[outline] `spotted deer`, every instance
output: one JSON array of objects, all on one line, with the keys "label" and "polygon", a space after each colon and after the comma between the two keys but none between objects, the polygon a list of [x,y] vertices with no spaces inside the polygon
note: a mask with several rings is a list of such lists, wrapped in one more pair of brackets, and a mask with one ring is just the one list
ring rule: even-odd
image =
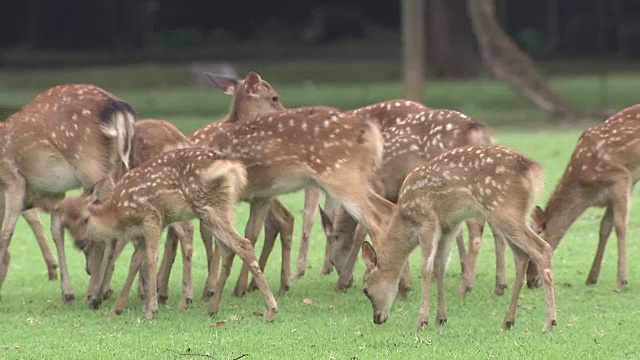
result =
[{"label": "spotted deer", "polygon": [[[393,205],[375,193],[370,185],[376,166],[380,164],[383,144],[381,133],[375,124],[368,120],[345,114],[327,107],[305,107],[249,119],[242,122],[220,124],[216,136],[211,139],[212,149],[233,159],[239,160],[246,166],[248,174],[248,184],[241,199],[250,202],[250,217],[245,232],[245,237],[255,242],[273,197],[302,189],[309,186],[317,186],[340,202],[350,214],[361,221],[373,239],[377,238],[384,214],[392,209]],[[228,277],[232,258],[223,259],[219,277],[223,279]]]},{"label": "spotted deer", "polygon": [[[250,118],[260,115],[276,113],[285,110],[280,101],[279,95],[272,85],[263,79],[256,72],[249,72],[245,78],[239,80],[213,74],[207,74],[216,86],[233,97],[228,114],[220,120],[206,125],[196,130],[188,139],[191,146],[207,148],[213,146],[213,142],[221,124],[230,123],[238,123]],[[289,257],[293,232],[293,216],[275,197],[272,201],[265,224],[265,236],[275,238],[280,232],[283,251],[283,258],[281,274],[280,294],[288,291],[290,286],[290,262]],[[220,251],[213,251],[211,236],[206,228],[202,227],[200,229],[205,246],[210,271],[202,295],[202,300],[211,297],[214,292],[220,261]],[[153,136],[154,141],[162,143],[172,138],[167,134],[158,133]],[[163,258],[163,264],[168,264],[172,262],[176,255],[175,251],[168,251]],[[167,279],[170,271],[170,266],[161,266],[159,279]],[[240,295],[246,290],[246,285],[239,284],[234,291],[235,295]],[[263,270],[265,263],[261,256],[260,263]],[[169,245],[174,243],[167,243],[167,250],[169,250]],[[167,140],[163,140],[165,136],[169,136]]]},{"label": "spotted deer", "polygon": [[[114,187],[111,196],[101,203],[93,203],[93,196],[65,198],[60,205],[63,220],[74,238],[109,242],[113,239],[126,239],[134,242],[136,249],[132,258],[128,280],[111,312],[118,314],[124,301],[127,297],[132,278],[138,270],[143,258],[148,279],[146,286],[144,311],[147,319],[152,319],[158,308],[156,268],[161,232],[169,224],[198,218],[212,232],[224,254],[238,254],[244,262],[248,262],[262,292],[267,310],[266,319],[272,321],[277,311],[277,303],[260,272],[251,243],[236,233],[232,225],[233,210],[246,183],[246,171],[240,162],[225,159],[211,149],[189,148],[164,152],[124,174]],[[219,281],[216,294],[221,294],[224,282]],[[105,256],[109,257],[113,253],[107,248]],[[220,297],[214,296],[217,308]]]},{"label": "spotted deer", "polygon": [[[135,113],[130,105],[117,97],[94,85],[88,84],[69,84],[56,86],[42,92],[17,112],[7,118],[4,124],[4,137],[0,147],[0,190],[4,198],[4,212],[0,232],[0,259],[8,260],[7,253],[17,219],[23,211],[33,208],[40,201],[56,202],[62,198],[67,190],[89,186],[104,178],[118,178],[129,166],[128,161],[134,129]],[[52,210],[52,234],[59,254],[62,300],[66,303],[73,302],[74,296],[69,278],[64,249],[64,234],[58,213],[54,206]],[[9,263],[5,261],[0,268],[0,288],[6,275]],[[97,197],[109,190],[97,188]]]},{"label": "spotted deer", "polygon": [[[377,179],[381,193],[388,201],[397,202],[398,192],[406,176],[416,165],[425,160],[431,159],[444,152],[460,146],[491,144],[492,138],[489,129],[483,124],[457,111],[444,109],[430,109],[417,102],[393,99],[350,111],[354,116],[363,116],[374,120],[380,125],[384,139],[384,151],[382,165],[377,172]],[[362,233],[356,237],[360,240],[352,241],[357,223],[347,214],[338,209],[329,215],[321,212],[323,227],[327,236],[330,262],[336,265],[340,277],[336,289],[343,290],[351,284],[352,273],[362,239]],[[465,253],[462,233],[457,237],[463,275],[463,280],[459,292],[462,296],[471,290],[475,279],[475,265],[482,238],[483,221],[476,219],[466,219],[469,232],[469,252]],[[499,233],[493,231],[496,242],[496,275],[495,294],[502,295],[506,286],[506,280],[504,258],[504,241]],[[310,224],[306,219],[303,224],[303,236],[296,275],[301,275],[306,265],[306,255],[308,244],[308,231],[304,227]],[[410,286],[410,279],[406,271],[401,283],[400,296],[403,297]],[[316,208],[317,202],[305,203],[305,215],[308,207]]]},{"label": "spotted deer", "polygon": [[[615,229],[618,242],[618,254],[616,291],[622,291],[627,284],[626,245],[626,237],[631,194],[640,177],[640,105],[633,105],[618,112],[602,123],[586,129],[581,135],[563,175],[549,199],[545,209],[542,236],[553,249],[557,248],[562,238],[574,221],[589,207],[606,207],[600,224],[599,241],[594,260],[586,281],[587,285],[594,284],[598,281],[603,255],[611,230]],[[540,280],[535,264],[530,264],[527,279],[528,287],[539,286]]]},{"label": "spotted deer", "polygon": [[508,329],[514,325],[519,294],[523,286],[529,258],[538,265],[543,278],[546,316],[543,330],[550,330],[556,323],[556,311],[551,264],[551,247],[531,229],[529,222],[535,198],[543,190],[543,170],[540,165],[512,150],[501,146],[480,145],[455,148],[419,165],[409,173],[400,190],[397,207],[384,234],[372,245],[368,242],[362,243],[362,256],[366,266],[364,277],[364,292],[372,304],[374,323],[381,324],[386,321],[398,289],[400,274],[411,252],[420,244],[422,255],[421,269],[422,291],[419,313],[416,324],[417,329],[422,329],[427,325],[429,317],[429,296],[432,273],[435,273],[438,290],[436,321],[441,327],[442,333],[446,317],[444,286],[444,275],[454,238],[464,220],[471,217],[485,218],[496,230],[503,234],[514,254],[516,266],[516,276],[511,301],[501,328]]}]

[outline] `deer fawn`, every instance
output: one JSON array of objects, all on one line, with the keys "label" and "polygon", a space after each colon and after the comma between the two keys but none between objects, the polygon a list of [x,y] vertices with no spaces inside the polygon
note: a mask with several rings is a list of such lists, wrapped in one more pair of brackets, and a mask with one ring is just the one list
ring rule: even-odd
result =
[{"label": "deer fawn", "polygon": [[[280,103],[278,92],[266,81],[261,79],[257,73],[250,71],[244,79],[239,80],[212,74],[207,74],[214,84],[227,94],[234,95],[228,114],[222,119],[197,129],[188,139],[191,146],[207,148],[211,147],[221,124],[242,122],[246,119],[260,115],[274,113],[285,110],[284,106]],[[289,256],[291,247],[293,228],[293,215],[275,198],[271,204],[265,224],[265,237],[276,237],[280,232],[284,256],[283,257],[280,293],[288,292],[290,285],[290,265]],[[210,272],[202,294],[202,300],[211,297],[214,293],[220,259],[219,251],[213,251],[211,236],[206,228],[201,226],[200,230],[207,254]],[[170,265],[175,257],[175,246],[173,242],[167,242],[166,250],[174,250],[165,253],[162,264],[159,275],[159,279],[167,279],[170,271]],[[160,143],[170,141],[175,135],[156,133],[153,137],[153,141]],[[239,284],[233,292],[237,295],[241,295],[245,290],[247,285]],[[266,259],[261,256],[260,261],[262,270],[266,264]],[[157,127],[164,127],[164,121],[156,121]],[[265,243],[273,245],[273,240]]]},{"label": "deer fawn", "polygon": [[[606,209],[600,224],[599,241],[596,254],[585,284],[595,284],[599,276],[603,255],[609,235],[614,227],[618,241],[618,267],[615,291],[622,291],[627,284],[626,247],[626,237],[631,194],[635,185],[640,178],[640,144],[638,140],[640,133],[640,105],[635,105],[624,109],[613,115],[603,123],[591,127],[583,132],[561,179],[550,197],[544,212],[543,237],[555,250],[562,238],[573,222],[589,207],[605,207]],[[534,264],[530,264],[527,279],[528,287],[539,286],[539,277]]]},{"label": "deer fawn", "polygon": [[[7,252],[17,219],[23,211],[32,208],[41,200],[55,202],[62,198],[66,191],[83,186],[89,186],[106,177],[117,178],[127,168],[135,117],[134,111],[129,104],[96,86],[85,84],[59,85],[42,92],[20,110],[8,118],[3,126],[5,134],[0,150],[0,187],[4,200],[4,213],[0,233],[0,259],[8,259]],[[64,235],[59,216],[55,208],[52,213],[52,233],[57,249],[60,266],[62,298],[65,303],[73,302],[74,297],[69,278],[64,251]],[[8,260],[0,266],[0,288],[8,270]],[[98,196],[108,189],[97,189]]]},{"label": "deer fawn", "polygon": [[[491,134],[486,126],[457,111],[442,109],[430,109],[416,102],[395,99],[374,104],[350,111],[351,114],[363,116],[376,120],[381,127],[385,141],[382,167],[376,172],[381,194],[394,203],[398,197],[398,192],[407,174],[417,165],[426,159],[431,159],[444,152],[460,146],[488,144],[492,142]],[[357,223],[345,213],[338,210],[328,216],[321,211],[323,225],[328,241],[330,262],[336,265],[340,276],[336,289],[342,290],[351,284],[352,274],[360,244],[364,240],[361,233],[357,236],[358,240],[352,241]],[[457,238],[463,273],[463,281],[459,291],[462,296],[471,290],[475,279],[475,265],[482,238],[482,226],[484,221],[468,218],[467,223],[469,231],[469,251],[466,255],[461,232]],[[495,294],[502,295],[506,286],[506,280],[504,260],[504,241],[498,232],[494,232],[497,264]],[[309,240],[303,236],[296,275],[300,274],[306,265],[306,254]],[[403,298],[410,285],[410,279],[406,271],[401,283],[400,296]],[[305,203],[305,208],[309,206],[316,207],[317,203]],[[304,220],[303,227],[309,222]]]},{"label": "deer fawn", "polygon": [[[375,168],[381,161],[383,143],[381,134],[375,124],[365,119],[357,118],[326,107],[306,107],[277,113],[246,120],[242,122],[221,124],[216,135],[211,140],[212,148],[224,155],[240,161],[246,166],[248,174],[248,184],[242,198],[251,204],[250,217],[244,235],[253,243],[257,237],[273,197],[311,186],[319,187],[339,201],[349,213],[361,221],[374,240],[379,234],[379,224],[385,214],[393,205],[375,193],[370,185]],[[220,278],[228,277],[231,259],[224,258]]]},{"label": "deer fawn", "polygon": [[499,146],[469,146],[451,150],[415,168],[407,177],[400,189],[397,208],[384,235],[374,242],[375,248],[368,242],[362,244],[362,256],[366,265],[364,277],[364,292],[373,305],[373,320],[378,325],[386,321],[397,291],[400,274],[410,254],[419,244],[422,252],[422,293],[420,309],[416,325],[419,330],[427,325],[429,316],[429,293],[432,271],[437,281],[438,293],[436,320],[441,326],[441,333],[446,319],[444,288],[444,275],[453,241],[462,222],[469,217],[483,217],[504,235],[512,249],[516,263],[516,278],[511,301],[502,327],[509,330],[515,322],[517,300],[523,284],[529,258],[539,266],[543,279],[545,295],[546,315],[544,330],[550,330],[556,323],[556,310],[551,267],[551,247],[530,228],[529,223],[534,199],[543,189],[543,170],[540,165],[512,150]]},{"label": "deer fawn", "polygon": [[[218,153],[207,149],[191,148],[165,152],[126,173],[115,186],[111,196],[104,202],[93,204],[93,196],[68,198],[61,202],[60,207],[64,221],[75,239],[90,239],[100,241],[108,241],[112,239],[129,239],[135,242],[136,252],[132,258],[128,280],[112,312],[117,314],[121,309],[122,302],[127,296],[131,281],[141,262],[136,260],[143,254],[148,278],[145,294],[145,316],[151,320],[158,308],[156,266],[161,233],[166,224],[189,220],[196,217],[212,232],[225,255],[237,253],[243,261],[248,262],[262,292],[267,309],[266,320],[272,320],[277,312],[277,303],[262,276],[250,242],[237,234],[231,224],[233,210],[246,183],[246,171],[239,162],[222,159]],[[219,280],[213,301],[217,309],[224,282]],[[108,249],[105,256],[112,255]]]}]

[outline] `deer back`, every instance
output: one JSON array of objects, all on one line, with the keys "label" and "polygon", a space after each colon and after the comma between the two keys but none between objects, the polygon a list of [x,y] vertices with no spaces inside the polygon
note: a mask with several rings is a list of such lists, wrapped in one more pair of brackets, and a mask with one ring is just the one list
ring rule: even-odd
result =
[{"label": "deer back", "polygon": [[377,126],[369,120],[342,113],[334,109],[325,107],[305,107],[247,120],[241,123],[221,123],[218,135],[212,141],[212,148],[227,157],[241,161],[247,168],[249,182],[244,197],[261,196],[272,196],[297,190],[314,183],[317,179],[334,175],[338,172],[346,176],[352,172],[365,173],[370,177],[376,165],[380,162],[382,154],[382,138]]},{"label": "deer back", "polygon": [[[134,129],[135,114],[130,105],[118,98],[94,85],[82,84],[59,85],[43,92],[6,120],[7,131],[10,135],[6,147],[16,164],[28,179],[31,189],[37,192],[50,193],[59,193],[81,185],[89,185],[104,176],[118,177],[129,165],[128,161]],[[71,179],[68,174],[74,174]]]},{"label": "deer back", "polygon": [[136,121],[135,128],[135,134],[132,142],[131,167],[133,168],[163,152],[184,148],[188,148],[192,146],[189,140],[179,129],[169,122],[164,120],[150,119]]},{"label": "deer back", "polygon": [[[139,232],[140,227],[144,221],[150,219],[164,225],[179,221],[189,220],[198,216],[203,208],[218,208],[222,211],[230,211],[235,204],[246,182],[246,172],[239,162],[221,159],[219,154],[207,149],[193,148],[165,152],[143,163],[126,173],[115,186],[111,196],[104,203],[89,205],[91,201],[76,197],[65,198],[60,206],[64,221],[69,228],[76,227],[76,233],[80,233],[77,227],[88,226],[88,235],[93,239],[99,240],[107,236],[119,236],[124,233]],[[91,221],[83,223],[83,216]]]},{"label": "deer back", "polygon": [[384,151],[383,164],[377,173],[382,184],[387,198],[393,200],[397,198],[398,191],[407,174],[419,164],[452,149],[463,146],[480,145],[487,145],[492,143],[489,129],[483,124],[457,111],[444,109],[438,109],[425,112],[420,112],[395,122],[382,130],[384,138]]},{"label": "deer back", "polygon": [[348,111],[348,113],[358,116],[367,117],[377,122],[382,130],[415,115],[429,111],[430,109],[419,102],[403,99],[392,99],[375,103],[362,107]]},{"label": "deer back", "polygon": [[543,187],[543,171],[541,166],[532,160],[506,147],[481,145],[457,148],[442,154],[430,161],[418,166],[408,175],[401,188],[397,206],[401,215],[418,221],[434,212],[443,226],[456,225],[467,218],[479,216],[490,218],[495,211],[528,214],[533,207],[533,201],[540,193]]}]

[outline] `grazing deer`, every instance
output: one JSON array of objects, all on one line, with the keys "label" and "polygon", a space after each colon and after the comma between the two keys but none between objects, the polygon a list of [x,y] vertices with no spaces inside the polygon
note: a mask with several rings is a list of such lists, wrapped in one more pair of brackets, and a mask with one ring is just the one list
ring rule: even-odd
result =
[{"label": "grazing deer", "polygon": [[[395,99],[374,104],[350,111],[351,115],[362,116],[375,120],[381,127],[385,141],[383,164],[376,174],[381,193],[388,201],[397,202],[398,192],[407,174],[417,165],[425,160],[431,159],[444,152],[460,146],[490,144],[492,139],[489,129],[484,125],[457,111],[442,109],[430,109],[417,102]],[[329,216],[321,212],[323,225],[328,241],[330,262],[336,265],[340,276],[336,289],[341,290],[351,285],[353,271],[360,243],[364,240],[361,232],[356,241],[352,241],[357,223],[346,214],[338,209]],[[483,221],[468,218],[467,225],[469,232],[469,251],[466,255],[461,233],[457,238],[463,273],[463,280],[459,293],[463,295],[471,291],[475,278],[475,265],[482,238]],[[504,260],[504,241],[499,233],[493,232],[496,243],[496,282],[494,292],[499,295],[503,294],[506,287],[506,280]],[[304,271],[308,240],[303,236],[297,270],[297,275]],[[400,296],[404,297],[409,288],[410,279],[406,271],[401,283]],[[315,208],[318,203],[305,203],[305,212],[308,206]],[[304,220],[303,227],[309,222]]]},{"label": "grazing deer", "polygon": [[[209,148],[213,146],[221,125],[229,123],[239,123],[258,116],[272,114],[286,110],[281,103],[279,94],[270,83],[264,80],[257,73],[250,71],[242,81],[218,75],[207,74],[217,87],[233,97],[228,114],[222,119],[197,129],[189,138],[194,146]],[[290,287],[290,256],[293,233],[293,216],[278,199],[274,198],[271,202],[265,224],[265,246],[272,248],[276,237],[280,234],[282,249],[281,277],[279,293],[286,293]],[[207,246],[208,259],[210,266],[210,272],[202,295],[203,299],[210,297],[214,294],[213,290],[217,278],[220,261],[220,254],[216,249],[211,254]],[[240,296],[248,290],[248,267],[243,265],[234,292],[234,296]],[[259,261],[262,270],[264,270],[269,251],[263,251]],[[200,228],[204,240],[210,237],[204,228]],[[250,289],[255,290],[255,282]]]},{"label": "grazing deer", "polygon": [[[190,220],[196,217],[213,233],[224,254],[238,254],[244,262],[248,262],[262,292],[267,309],[266,320],[272,320],[277,312],[277,303],[262,276],[250,242],[237,234],[231,224],[233,211],[246,182],[246,171],[239,162],[224,159],[217,153],[209,149],[191,148],[165,152],[127,172],[114,187],[112,195],[105,201],[94,205],[92,196],[68,198],[63,200],[60,205],[63,220],[75,239],[89,239],[108,242],[113,239],[128,239],[135,243],[136,247],[128,279],[132,279],[137,271],[134,260],[143,255],[148,279],[145,294],[145,317],[151,320],[158,307],[156,267],[161,233],[164,227],[171,223]],[[122,300],[127,297],[131,281],[127,281],[113,310],[117,314]],[[214,299],[218,299],[225,282],[219,281]],[[108,249],[105,256],[112,255]]]},{"label": "grazing deer", "polygon": [[[248,170],[248,184],[241,198],[250,203],[250,216],[244,236],[254,243],[274,197],[310,186],[318,186],[339,201],[351,215],[360,220],[373,239],[377,238],[384,213],[394,206],[375,193],[370,184],[376,166],[381,160],[383,143],[381,134],[376,125],[368,120],[341,113],[334,109],[323,107],[307,107],[277,113],[246,120],[242,122],[221,124],[216,135],[211,140],[212,148],[224,155],[242,162]],[[231,259],[223,259],[220,279],[228,277]]]},{"label": "grazing deer", "polygon": [[543,278],[546,310],[545,332],[556,324],[556,310],[551,267],[551,247],[530,228],[529,223],[534,200],[543,189],[543,170],[540,165],[510,149],[500,146],[469,146],[451,150],[415,168],[407,177],[400,189],[397,208],[383,236],[374,242],[376,248],[366,241],[362,246],[362,256],[366,265],[364,277],[364,293],[372,303],[374,323],[381,324],[386,321],[397,291],[401,271],[410,254],[419,244],[422,252],[422,293],[420,309],[416,325],[419,330],[427,325],[429,316],[429,294],[432,272],[437,280],[438,296],[436,322],[441,325],[441,333],[446,319],[444,288],[444,275],[454,238],[464,220],[471,217],[483,217],[505,236],[514,253],[516,266],[516,275],[511,302],[508,308],[502,328],[509,329],[514,325],[519,294],[524,283],[529,258],[539,266]]},{"label": "grazing deer", "polygon": [[[635,185],[640,178],[640,105],[633,105],[618,112],[602,123],[589,128],[582,133],[561,179],[550,197],[544,211],[544,217],[542,237],[555,249],[573,222],[589,207],[605,207],[606,209],[600,224],[599,241],[596,254],[585,284],[595,284],[598,280],[604,251],[611,231],[614,227],[618,242],[618,266],[615,290],[622,291],[627,284],[626,247],[626,237],[631,195]],[[539,286],[540,281],[535,264],[529,264],[527,283],[529,287]]]},{"label": "grazing deer", "polygon": [[[10,116],[4,123],[4,138],[0,146],[0,187],[4,200],[4,212],[0,232],[0,259],[8,259],[7,252],[17,219],[24,211],[37,205],[40,200],[54,203],[62,198],[67,190],[89,186],[104,178],[117,179],[127,168],[134,128],[135,114],[130,105],[113,95],[94,85],[86,84],[57,85],[41,93],[17,112]],[[62,300],[66,303],[72,302],[74,297],[69,278],[64,251],[64,235],[58,212],[53,208],[51,226],[60,265]],[[8,270],[8,260],[0,268],[0,288]],[[98,188],[95,196],[100,196],[109,189]],[[89,292],[96,291],[91,283]]]}]

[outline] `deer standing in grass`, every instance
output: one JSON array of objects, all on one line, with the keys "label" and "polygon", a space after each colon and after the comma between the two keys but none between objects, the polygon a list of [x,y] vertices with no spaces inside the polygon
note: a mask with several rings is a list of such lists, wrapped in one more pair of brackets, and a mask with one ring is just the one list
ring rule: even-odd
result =
[{"label": "deer standing in grass", "polygon": [[[276,113],[285,110],[284,106],[280,103],[279,93],[267,82],[254,72],[249,72],[244,79],[238,80],[212,74],[207,74],[217,87],[233,97],[228,114],[222,119],[197,129],[188,139],[191,146],[207,148],[211,147],[221,125],[227,123],[238,123],[257,116]],[[280,232],[283,251],[283,258],[281,274],[280,293],[284,293],[290,289],[290,254],[293,231],[293,216],[277,199],[273,199],[265,224],[265,238],[275,238]],[[201,226],[200,230],[205,246],[210,272],[202,294],[202,300],[211,297],[214,293],[220,260],[220,252],[212,249],[211,235],[206,228]],[[161,143],[171,139],[174,135],[158,133],[153,136],[154,141]],[[164,253],[163,264],[170,264],[176,256],[175,250]],[[160,279],[168,279],[170,266],[162,266],[160,272]],[[233,294],[240,295],[246,290],[246,285],[239,281]],[[263,270],[267,260],[261,256],[260,261]],[[164,121],[156,121],[157,127],[163,127]],[[273,245],[273,241],[266,241],[266,243]],[[168,243],[166,250],[170,250]],[[249,269],[243,266],[243,270]]]},{"label": "deer standing in grass", "polygon": [[[161,234],[164,227],[172,223],[190,220],[196,217],[209,229],[225,253],[236,254],[249,264],[264,298],[267,309],[266,320],[272,320],[277,310],[277,304],[261,273],[250,242],[237,234],[232,225],[232,212],[246,183],[246,171],[239,162],[222,159],[218,153],[208,149],[190,148],[164,152],[127,172],[114,187],[111,196],[105,201],[94,205],[92,196],[67,198],[61,202],[60,207],[63,219],[75,239],[112,242],[113,239],[133,241],[136,248],[131,262],[129,276],[112,312],[118,314],[121,310],[136,272],[144,260],[148,279],[146,284],[144,309],[146,318],[151,320],[158,308],[158,301],[156,267]],[[115,260],[108,246],[105,255],[111,263]],[[221,293],[224,282],[218,282],[217,292]]]},{"label": "deer standing in grass", "polygon": [[[118,178],[127,168],[135,117],[134,112],[130,105],[113,95],[94,85],[86,84],[70,84],[53,87],[41,93],[21,109],[9,117],[3,125],[5,136],[0,147],[0,191],[3,195],[4,214],[0,230],[0,259],[5,259],[0,267],[0,288],[8,271],[8,248],[18,218],[23,211],[33,208],[40,200],[55,203],[63,197],[66,191],[76,188],[89,186],[104,178]],[[51,229],[58,253],[60,269],[62,300],[66,303],[72,302],[74,297],[69,278],[64,251],[64,234],[58,212],[53,208]],[[100,188],[97,192],[97,197],[108,190]],[[91,283],[89,292],[98,292]]]},{"label": "deer standing in grass", "polygon": [[364,242],[362,246],[362,256],[366,265],[364,277],[364,292],[373,305],[373,319],[376,324],[383,324],[387,319],[397,291],[401,271],[411,252],[420,244],[422,255],[422,293],[419,313],[416,324],[417,330],[426,327],[429,317],[429,295],[432,273],[435,273],[438,290],[436,322],[441,325],[441,333],[446,319],[444,288],[444,276],[454,238],[462,222],[471,217],[482,217],[492,224],[496,230],[503,234],[514,254],[516,274],[512,297],[502,327],[507,330],[514,325],[519,294],[523,286],[529,258],[539,266],[544,286],[545,308],[546,318],[543,330],[550,330],[556,323],[556,310],[551,267],[551,247],[530,228],[529,222],[535,198],[543,190],[543,170],[540,165],[510,149],[499,146],[469,146],[451,150],[415,168],[407,177],[400,190],[397,207],[383,236],[372,244]]},{"label": "deer standing in grass", "polygon": [[[600,224],[599,241],[596,254],[585,284],[595,284],[598,280],[604,251],[611,231],[615,229],[618,242],[618,255],[616,291],[622,291],[627,284],[626,245],[626,237],[631,194],[640,177],[640,105],[633,105],[618,112],[602,123],[589,128],[582,133],[561,179],[550,197],[544,211],[543,238],[555,249],[573,222],[589,207],[606,207]],[[539,286],[540,281],[535,264],[530,264],[527,279],[528,287]]]},{"label": "deer standing in grass", "polygon": [[[384,147],[383,164],[377,172],[377,179],[381,193],[388,201],[397,202],[399,188],[407,174],[419,163],[432,158],[446,151],[460,146],[490,144],[492,140],[489,129],[484,125],[457,111],[442,109],[430,109],[417,102],[395,99],[369,105],[349,112],[354,115],[373,119],[380,125],[385,141]],[[352,241],[357,224],[350,216],[339,210],[329,216],[321,212],[324,230],[327,236],[331,261],[336,267],[340,276],[336,289],[342,290],[350,284],[359,246],[363,239],[362,232]],[[475,265],[482,238],[483,221],[476,219],[467,219],[467,225],[469,232],[469,252],[466,254],[461,232],[457,238],[463,273],[463,281],[459,291],[462,296],[471,290],[475,279]],[[494,232],[496,243],[496,275],[495,294],[502,295],[506,286],[504,255],[504,241],[500,233]],[[306,265],[306,256],[308,245],[308,235],[311,222],[307,218],[303,223],[303,235],[297,269],[294,277],[302,274]],[[320,194],[306,197],[305,214],[312,213],[308,208],[316,208]],[[404,296],[410,285],[410,280],[406,271],[400,288],[400,297]]]}]

